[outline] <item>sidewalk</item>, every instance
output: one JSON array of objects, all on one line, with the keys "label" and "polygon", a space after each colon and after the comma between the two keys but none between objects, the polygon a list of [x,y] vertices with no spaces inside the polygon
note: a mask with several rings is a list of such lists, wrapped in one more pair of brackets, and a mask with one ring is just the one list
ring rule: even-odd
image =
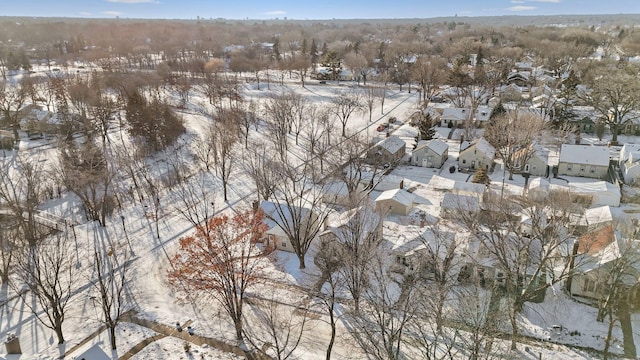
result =
[{"label": "sidewalk", "polygon": [[136,345],[124,355],[119,358],[119,360],[128,360],[147,346],[153,342],[168,336],[178,338],[192,343],[199,346],[206,344],[211,347],[222,351],[232,353],[241,357],[245,357],[245,353],[238,347],[219,340],[202,336],[195,334],[190,336],[186,331],[186,327],[192,323],[192,319],[184,323],[182,332],[178,332],[174,326],[170,326],[151,320],[138,318],[136,312],[131,312],[122,317],[121,321],[129,322],[135,324],[148,328],[158,333],[158,335],[145,339]]}]

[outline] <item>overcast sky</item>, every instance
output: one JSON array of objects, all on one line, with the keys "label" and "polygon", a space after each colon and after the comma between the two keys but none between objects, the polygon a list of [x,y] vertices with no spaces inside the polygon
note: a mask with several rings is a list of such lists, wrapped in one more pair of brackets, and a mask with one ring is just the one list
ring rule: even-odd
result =
[{"label": "overcast sky", "polygon": [[542,15],[585,14],[640,14],[640,0],[318,0],[314,1],[298,0],[119,0],[0,0],[0,15],[13,16],[36,16],[91,17],[110,18],[118,16],[124,18],[169,18],[192,19],[198,18],[259,19],[287,18],[292,19],[398,18],[425,18],[445,16]]}]

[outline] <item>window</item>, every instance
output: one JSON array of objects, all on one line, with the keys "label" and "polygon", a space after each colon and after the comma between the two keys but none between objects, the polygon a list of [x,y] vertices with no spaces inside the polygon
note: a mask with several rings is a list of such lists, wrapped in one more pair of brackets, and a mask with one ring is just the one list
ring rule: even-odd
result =
[{"label": "window", "polygon": [[525,173],[529,173],[530,171],[530,165],[528,164],[527,163],[524,167],[524,171]]},{"label": "window", "polygon": [[281,246],[285,248],[287,247],[287,242],[286,241],[282,241]]},{"label": "window", "polygon": [[463,159],[462,162],[464,164],[466,164],[466,159]]},{"label": "window", "polygon": [[585,278],[584,282],[583,283],[583,291],[588,292],[593,292],[591,293],[597,292],[599,286],[598,285],[596,281],[590,278]]},{"label": "window", "polygon": [[567,166],[567,171],[572,171],[572,166],[573,165],[569,164]]},{"label": "window", "polygon": [[590,173],[594,174],[596,171],[595,167],[593,166],[591,166],[590,169]]}]

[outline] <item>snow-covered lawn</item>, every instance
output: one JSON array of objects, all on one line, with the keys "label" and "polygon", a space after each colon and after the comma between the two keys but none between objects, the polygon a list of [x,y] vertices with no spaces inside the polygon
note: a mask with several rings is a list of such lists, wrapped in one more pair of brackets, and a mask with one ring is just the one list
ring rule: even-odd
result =
[{"label": "snow-covered lawn", "polygon": [[[6,286],[0,296],[0,340],[10,333],[18,335],[24,355],[20,359],[53,359],[80,343],[99,328],[99,312],[88,295],[91,261],[90,246],[98,239],[111,242],[115,248],[131,249],[135,254],[131,267],[129,298],[140,317],[170,326],[189,321],[199,335],[214,338],[231,344],[235,342],[234,329],[223,310],[218,304],[206,299],[178,299],[168,285],[166,273],[170,266],[169,259],[177,247],[177,239],[193,231],[192,225],[177,213],[179,192],[167,188],[160,193],[159,238],[155,233],[155,223],[143,203],[125,204],[121,210],[117,210],[104,228],[83,219],[77,197],[66,193],[46,203],[43,210],[78,224],[73,229],[85,285],[76,296],[64,326],[67,341],[62,350],[58,349],[53,331],[43,327],[18,298]],[[529,305],[522,320],[531,335],[543,338],[551,325],[558,324],[573,328],[572,321],[586,327],[578,344],[592,346],[587,337],[602,335],[602,325],[585,320],[594,313],[588,306],[568,306],[568,300],[549,300],[541,305]],[[400,92],[394,89],[387,94],[383,113],[376,105],[371,123],[366,112],[354,115],[347,126],[349,133],[361,132],[370,141],[384,137],[375,130],[379,123],[386,123],[392,115],[400,121],[390,129],[407,142],[408,152],[412,149],[416,130],[405,122],[416,109],[416,93]],[[301,294],[291,291],[292,287],[311,287],[320,274],[312,260],[316,250],[313,246],[306,258],[307,270],[298,270],[298,260],[294,254],[277,251],[267,271],[270,280],[252,290],[256,294],[269,295],[267,289],[278,292],[274,295],[281,302],[299,300]],[[294,91],[305,96],[316,104],[326,107],[331,99],[347,89],[353,88],[353,84],[347,84],[301,87],[298,83],[288,82],[282,84],[261,84],[259,91],[255,83],[242,83],[245,99],[264,102],[270,95]],[[192,345],[190,355],[184,351],[184,340],[169,336],[151,343],[132,359],[237,359],[234,355],[208,347]],[[220,181],[216,178],[211,183],[217,213],[250,207],[256,197],[254,184],[241,168],[237,168],[231,178],[228,202],[223,201]],[[470,174],[449,171],[450,166],[456,166],[460,140],[446,140],[450,147],[448,160],[440,170],[400,165],[393,173],[416,183],[426,183],[435,174],[460,181],[469,181]],[[326,317],[316,314],[295,355],[303,359],[322,359],[329,339],[329,330]],[[118,327],[118,350],[114,357],[121,356],[141,340],[158,334],[147,328],[123,322]],[[364,355],[351,336],[346,322],[339,321],[337,341],[333,358],[346,359],[363,359]],[[23,140],[20,145],[20,153],[45,159],[44,164],[52,167],[57,155],[51,140]],[[208,120],[195,109],[208,102],[203,95],[193,92],[188,111],[181,112],[191,136],[202,131]],[[539,351],[546,358],[581,359],[585,357],[566,348],[553,346],[549,348],[520,349],[517,358],[536,359]],[[107,332],[102,332],[72,354],[97,344],[107,353],[111,354]],[[505,188],[516,193],[521,190],[525,180],[517,174],[513,181],[505,180]],[[492,187],[501,187],[503,175],[499,164],[491,175]],[[162,158],[173,155],[166,153],[157,156],[153,171],[163,172]],[[292,146],[291,153],[300,155],[306,149]],[[438,129],[438,133],[445,138],[449,129]],[[265,135],[254,131],[251,138],[257,139]],[[120,141],[120,131],[111,134]],[[9,161],[14,154],[8,154],[3,161]],[[562,312],[562,306],[572,310]],[[0,346],[0,356],[6,350]],[[553,320],[548,314],[559,317]]]}]

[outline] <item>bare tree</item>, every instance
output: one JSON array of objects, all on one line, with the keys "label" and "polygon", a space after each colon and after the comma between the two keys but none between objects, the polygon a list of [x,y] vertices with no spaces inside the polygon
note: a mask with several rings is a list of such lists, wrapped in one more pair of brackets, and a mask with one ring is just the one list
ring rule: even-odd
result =
[{"label": "bare tree", "polygon": [[346,138],[346,127],[349,119],[354,112],[357,112],[363,109],[362,101],[360,93],[351,91],[349,92],[345,92],[333,98],[332,103],[332,109],[333,113],[337,116],[342,126],[342,136]]},{"label": "bare tree", "polygon": [[302,298],[295,301],[291,304],[283,304],[272,294],[271,298],[261,299],[249,299],[251,306],[249,316],[245,310],[244,317],[252,320],[244,322],[253,324],[249,327],[244,327],[244,338],[258,353],[270,358],[280,360],[295,358],[293,353],[299,345],[303,335],[308,329],[308,299]]},{"label": "bare tree", "polygon": [[2,113],[4,122],[12,129],[14,138],[16,140],[20,139],[18,131],[20,128],[20,122],[23,116],[22,109],[28,99],[28,94],[20,83],[11,84],[6,81],[2,81],[0,84],[0,112]]},{"label": "bare tree", "polygon": [[366,87],[367,76],[369,72],[368,71],[368,65],[366,57],[364,55],[355,53],[356,52],[349,52],[344,58],[345,65],[351,70],[359,86],[361,79]]},{"label": "bare tree", "polygon": [[36,217],[38,210],[38,206],[41,202],[45,189],[47,175],[44,170],[41,162],[36,158],[26,158],[20,155],[12,164],[8,164],[4,166],[2,175],[0,173],[0,199],[3,205],[10,211],[23,238],[30,246],[34,245],[44,233],[43,228],[37,224]]},{"label": "bare tree", "polygon": [[415,78],[419,85],[420,91],[426,107],[431,98],[436,92],[445,79],[445,66],[439,58],[435,57],[420,57],[414,65],[412,69]]},{"label": "bare tree", "polygon": [[536,149],[533,145],[546,128],[546,123],[542,117],[534,113],[528,112],[521,114],[516,110],[508,112],[491,120],[484,133],[485,138],[496,150],[504,164],[504,170],[508,170],[509,174],[509,180],[513,180],[513,175],[515,171],[524,170],[524,166],[531,158],[535,154]]},{"label": "bare tree", "polygon": [[[477,241],[479,248],[477,262],[489,258],[496,262],[497,275],[493,281],[500,294],[506,298],[512,333],[512,348],[515,348],[518,336],[517,316],[521,311],[525,302],[543,298],[546,290],[551,286],[570,277],[580,265],[567,259],[564,250],[569,247],[572,231],[569,213],[571,201],[561,196],[544,200],[527,199],[520,197],[505,198],[493,195],[485,200],[482,212],[464,211],[455,216],[472,235],[472,241]],[[528,226],[521,226],[520,216],[528,218]]]},{"label": "bare tree", "polygon": [[213,190],[214,187],[209,173],[198,173],[193,176],[187,181],[182,182],[178,185],[177,192],[179,200],[173,204],[173,208],[186,220],[192,225],[197,228],[203,228],[202,232],[209,233],[210,229],[208,227],[210,223],[208,220],[215,214],[215,193]]},{"label": "bare tree", "polygon": [[620,68],[615,64],[605,63],[596,73],[593,77],[593,81],[589,84],[590,88],[586,91],[581,92],[579,96],[590,105],[594,107],[601,121],[608,125],[612,133],[612,143],[617,145],[617,137],[623,125],[638,117],[634,112],[640,108],[640,99],[632,94],[640,93],[640,85],[637,80],[637,66],[631,65]]},{"label": "bare tree", "polygon": [[127,305],[125,298],[125,293],[127,285],[128,266],[130,259],[127,259],[124,251],[120,253],[117,249],[98,249],[97,245],[94,249],[94,273],[96,277],[95,287],[99,297],[99,303],[103,317],[102,321],[109,331],[109,336],[112,350],[116,350],[116,328],[120,320],[122,313],[126,311]]},{"label": "bare tree", "polygon": [[375,259],[379,252],[379,247],[382,240],[382,215],[376,211],[373,204],[367,201],[363,201],[360,206],[353,209],[344,214],[344,223],[333,230],[340,248],[342,265],[338,270],[344,280],[344,286],[351,296],[354,303],[354,310],[357,314],[360,310],[360,301],[370,284],[370,268],[375,265]]},{"label": "bare tree", "polygon": [[[17,257],[15,270],[20,282],[15,282],[16,292],[21,294],[24,303],[33,313],[36,318],[46,327],[56,332],[59,345],[65,342],[62,328],[73,295],[74,285],[78,277],[77,261],[73,245],[66,232],[59,233],[43,242],[23,248],[23,253]],[[29,292],[22,292],[20,288],[23,284],[28,285]]]},{"label": "bare tree", "polygon": [[307,176],[311,171],[309,162],[306,162],[297,167],[289,164],[283,164],[279,169],[279,176],[281,180],[276,185],[276,190],[273,197],[275,202],[272,212],[264,215],[272,220],[281,228],[288,238],[299,261],[300,269],[305,269],[305,256],[312,242],[323,228],[325,220],[332,210],[323,204],[322,195],[324,191],[321,185],[311,184]]},{"label": "bare tree", "polygon": [[[322,242],[320,246],[320,250],[314,260],[316,264],[322,272],[319,280],[315,288],[317,300],[322,308],[323,307],[329,316],[329,325],[331,329],[331,333],[329,343],[327,347],[325,360],[330,360],[336,338],[337,322],[343,316],[336,312],[336,308],[339,304],[338,294],[344,289],[344,283],[342,278],[338,272],[342,262],[340,251],[335,242]],[[325,287],[325,283],[329,286]]]},{"label": "bare tree", "polygon": [[214,156],[214,165],[217,173],[220,177],[222,181],[224,201],[228,201],[228,185],[235,163],[235,147],[238,142],[240,133],[239,124],[239,120],[243,115],[239,109],[225,109],[221,108],[216,113],[215,122],[208,131],[208,135]]},{"label": "bare tree", "polygon": [[299,146],[299,137],[302,132],[307,125],[310,118],[317,116],[317,108],[308,101],[308,99],[298,94],[294,94],[292,97],[294,115],[292,119],[292,130],[295,135],[295,144]]},{"label": "bare tree", "polygon": [[293,124],[294,112],[293,96],[289,94],[271,96],[264,104],[264,110],[267,120],[267,128],[269,132],[273,137],[273,141],[276,148],[282,159],[286,159],[286,154],[288,150],[288,141],[287,137]]},{"label": "bare tree", "polygon": [[13,265],[13,260],[18,254],[19,240],[21,236],[19,228],[16,223],[12,223],[12,219],[2,218],[0,222],[2,226],[0,230],[0,279],[3,286],[7,285],[9,279],[9,275]]},{"label": "bare tree", "polygon": [[276,184],[281,180],[278,169],[280,165],[276,158],[277,155],[270,151],[267,144],[262,143],[258,143],[245,153],[245,158],[243,163],[246,171],[253,180],[256,186],[256,192],[258,196],[258,201],[263,200],[269,200],[272,196],[276,189]]},{"label": "bare tree", "polygon": [[367,109],[369,113],[369,121],[372,121],[372,116],[373,108],[377,99],[378,99],[378,94],[379,90],[376,88],[372,86],[368,86],[363,89],[363,99]]},{"label": "bare tree", "polygon": [[371,281],[363,295],[363,302],[361,310],[350,317],[353,327],[354,335],[370,358],[384,360],[392,360],[401,359],[407,356],[405,352],[406,341],[405,334],[408,325],[414,318],[416,305],[415,298],[415,289],[410,279],[402,276],[396,276],[388,271],[389,264],[384,261],[385,255],[379,255],[370,269]]},{"label": "bare tree", "polygon": [[108,161],[108,157],[104,151],[89,140],[82,144],[66,143],[60,148],[60,162],[57,170],[63,184],[81,199],[87,218],[93,221],[99,221],[103,227],[106,223],[106,216],[113,211],[113,200],[111,192],[111,188],[114,172]]},{"label": "bare tree", "polygon": [[243,311],[246,299],[246,293],[249,288],[259,282],[263,276],[264,263],[262,258],[268,253],[259,249],[256,245],[266,229],[262,221],[262,213],[246,211],[231,217],[224,215],[210,219],[209,233],[205,233],[202,228],[198,228],[193,236],[184,237],[180,239],[180,248],[172,260],[173,266],[168,273],[170,284],[177,289],[200,294],[213,299],[219,303],[230,317],[235,327],[236,337],[239,342],[244,342],[243,321]]}]

